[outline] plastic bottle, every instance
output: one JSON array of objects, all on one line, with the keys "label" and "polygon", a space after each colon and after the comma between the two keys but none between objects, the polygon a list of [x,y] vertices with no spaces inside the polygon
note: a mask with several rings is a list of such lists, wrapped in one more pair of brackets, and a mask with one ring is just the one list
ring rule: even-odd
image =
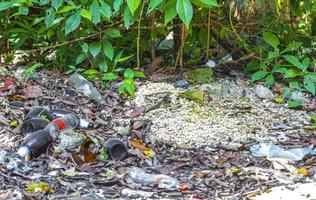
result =
[{"label": "plastic bottle", "polygon": [[45,129],[37,131],[33,133],[28,134],[24,139],[17,153],[17,154],[25,160],[29,160],[33,158],[37,157],[43,153],[48,147],[58,136],[61,131],[65,129],[72,129],[77,127],[79,123],[78,117],[75,115],[71,114],[67,114],[60,118],[56,119],[51,122]]},{"label": "plastic bottle", "polygon": [[133,181],[144,185],[157,184],[159,188],[170,189],[175,188],[173,189],[178,189],[180,185],[179,181],[176,179],[166,175],[160,174],[149,174],[140,168],[134,167],[133,167],[128,170],[128,171],[129,176],[131,177]]},{"label": "plastic bottle", "polygon": [[127,157],[128,152],[127,148],[124,142],[118,138],[111,138],[107,140],[105,144],[105,148],[109,154],[112,159],[115,160],[122,160]]},{"label": "plastic bottle", "polygon": [[103,104],[104,102],[104,100],[100,93],[99,93],[93,85],[93,84],[77,73],[73,73],[69,78],[69,79],[68,83],[78,91],[89,97],[93,100],[99,104]]}]

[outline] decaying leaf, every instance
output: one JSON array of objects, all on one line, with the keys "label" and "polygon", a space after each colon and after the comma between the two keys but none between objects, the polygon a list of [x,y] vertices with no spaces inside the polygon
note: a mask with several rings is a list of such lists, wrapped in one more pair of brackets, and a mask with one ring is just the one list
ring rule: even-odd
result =
[{"label": "decaying leaf", "polygon": [[67,170],[62,172],[63,175],[72,177],[77,175],[77,173],[74,167],[72,168],[71,168]]},{"label": "decaying leaf", "polygon": [[28,98],[36,98],[44,95],[43,94],[41,87],[37,86],[33,86],[31,85],[23,89],[23,94]]},{"label": "decaying leaf", "polygon": [[29,186],[26,187],[25,190],[33,192],[37,192],[48,193],[54,192],[54,190],[47,184],[49,183],[44,182],[40,182],[38,183],[33,183]]},{"label": "decaying leaf", "polygon": [[3,85],[0,89],[0,93],[2,93],[7,90],[11,88],[14,84],[15,83],[15,79],[11,77],[7,77],[9,78],[6,78]]},{"label": "decaying leaf", "polygon": [[133,118],[136,117],[140,116],[145,110],[145,108],[141,107],[136,107],[132,110],[127,112],[126,116],[129,117]]},{"label": "decaying leaf", "polygon": [[195,101],[199,103],[203,103],[204,99],[204,92],[199,90],[195,91],[188,91],[180,92],[179,95],[184,98],[188,98],[187,99]]},{"label": "decaying leaf", "polygon": [[143,152],[143,154],[147,156],[148,157],[153,158],[155,154],[155,153],[150,147],[146,147],[142,142],[143,141],[137,140],[133,140],[131,143],[131,144],[134,148],[138,149]]}]

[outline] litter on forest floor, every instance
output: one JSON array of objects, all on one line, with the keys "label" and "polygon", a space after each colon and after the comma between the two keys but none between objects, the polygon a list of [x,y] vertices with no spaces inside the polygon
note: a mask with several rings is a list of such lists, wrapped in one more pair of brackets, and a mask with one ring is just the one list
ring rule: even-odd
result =
[{"label": "litter on forest floor", "polygon": [[305,155],[309,154],[316,155],[316,149],[312,146],[311,146],[307,148],[295,148],[286,150],[272,143],[260,143],[253,145],[250,149],[251,151],[253,156],[259,157],[263,157],[265,156],[269,158],[281,158],[288,159],[294,161],[298,161],[303,159]]}]

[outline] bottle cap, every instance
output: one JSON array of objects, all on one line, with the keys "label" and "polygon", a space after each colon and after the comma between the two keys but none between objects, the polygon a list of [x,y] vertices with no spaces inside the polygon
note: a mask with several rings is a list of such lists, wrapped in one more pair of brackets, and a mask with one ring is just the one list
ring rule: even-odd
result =
[{"label": "bottle cap", "polygon": [[32,154],[29,148],[25,146],[22,146],[17,152],[18,155],[26,161],[29,161],[30,160],[32,155],[30,154]]}]

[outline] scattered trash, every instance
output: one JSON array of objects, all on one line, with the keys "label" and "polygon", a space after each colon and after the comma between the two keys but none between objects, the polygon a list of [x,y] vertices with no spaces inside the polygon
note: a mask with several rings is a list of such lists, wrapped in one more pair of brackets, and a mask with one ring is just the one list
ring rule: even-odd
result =
[{"label": "scattered trash", "polygon": [[69,77],[69,81],[68,83],[78,91],[83,93],[83,94],[87,96],[99,104],[103,104],[104,103],[104,99],[101,95],[96,89],[91,82],[90,82],[80,75],[76,73],[74,73]]},{"label": "scattered trash", "polygon": [[214,68],[216,66],[216,62],[212,60],[208,60],[206,64],[204,65],[211,68]]},{"label": "scattered trash", "polygon": [[27,134],[22,143],[20,148],[17,153],[19,155],[27,161],[33,158],[37,157],[43,153],[44,153],[47,148],[52,142],[52,141],[56,139],[62,130],[69,128],[75,128],[79,125],[78,119],[75,115],[71,114],[68,114],[64,116],[64,117],[53,120],[45,129],[41,130],[31,133]]},{"label": "scattered trash", "polygon": [[173,86],[176,88],[188,89],[189,85],[190,85],[188,81],[186,80],[179,80],[175,82],[174,81]]},{"label": "scattered trash", "polygon": [[150,174],[146,173],[143,169],[137,167],[133,167],[128,170],[129,177],[130,176],[134,182],[139,183],[144,185],[157,184],[159,188],[170,189],[178,189],[180,185],[179,181],[176,179],[166,175],[160,174]]},{"label": "scattered trash", "polygon": [[311,146],[307,148],[295,148],[287,150],[285,150],[282,148],[277,146],[272,143],[266,144],[268,143],[261,143],[253,145],[250,149],[250,152],[251,150],[253,156],[260,157],[267,156],[265,157],[274,158],[285,158],[293,161],[297,161],[302,160],[305,155],[310,154],[316,155],[316,149],[315,149]]},{"label": "scattered trash", "polygon": [[45,129],[49,123],[49,121],[47,121],[41,118],[32,118],[23,122],[22,126],[21,127],[21,134],[24,136],[29,133],[31,133],[35,132],[39,130]]},{"label": "scattered trash", "polygon": [[47,119],[49,121],[53,120],[53,117],[52,117],[50,112],[49,112],[48,108],[42,107],[33,107],[26,115],[24,119],[24,121],[26,121],[30,119],[37,118]]},{"label": "scattered trash", "polygon": [[226,56],[222,57],[220,61],[223,63],[233,61],[233,58],[231,54],[227,54]]},{"label": "scattered trash", "polygon": [[138,190],[132,190],[128,188],[124,188],[121,193],[122,193],[122,195],[132,198],[140,198],[138,197],[144,198],[148,198],[153,196],[154,194],[154,192],[150,192]]},{"label": "scattered trash", "polygon": [[124,142],[118,138],[111,138],[106,141],[105,146],[106,151],[109,153],[110,157],[114,160],[122,160],[127,157],[127,151],[128,151],[126,146]]}]

